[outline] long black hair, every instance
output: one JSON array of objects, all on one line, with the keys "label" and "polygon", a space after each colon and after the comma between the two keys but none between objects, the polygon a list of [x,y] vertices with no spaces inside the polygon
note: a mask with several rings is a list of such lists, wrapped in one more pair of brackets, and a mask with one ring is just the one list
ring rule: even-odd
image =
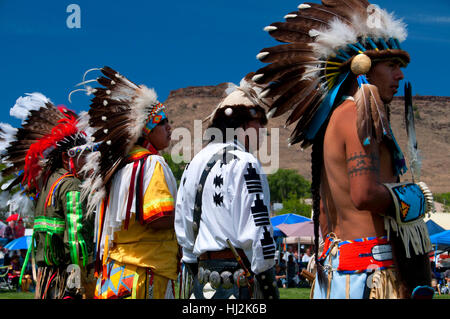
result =
[{"label": "long black hair", "polygon": [[253,120],[259,120],[262,125],[266,125],[268,121],[267,119],[265,110],[261,106],[257,105],[253,107],[242,105],[239,105],[231,107],[232,113],[229,115],[225,114],[228,107],[223,107],[217,110],[215,117],[212,122],[207,129],[219,129],[222,133],[223,141],[217,140],[217,136],[213,135],[211,137],[211,141],[220,142],[225,142],[227,135],[227,129],[245,128],[247,123]]},{"label": "long black hair", "polygon": [[327,282],[323,270],[323,266],[321,262],[319,262],[319,230],[320,224],[319,220],[320,214],[320,206],[321,198],[320,191],[323,162],[323,147],[325,130],[329,121],[327,120],[318,133],[312,145],[311,160],[311,172],[312,178],[311,189],[313,209],[314,236],[315,261],[318,279],[320,286]]}]

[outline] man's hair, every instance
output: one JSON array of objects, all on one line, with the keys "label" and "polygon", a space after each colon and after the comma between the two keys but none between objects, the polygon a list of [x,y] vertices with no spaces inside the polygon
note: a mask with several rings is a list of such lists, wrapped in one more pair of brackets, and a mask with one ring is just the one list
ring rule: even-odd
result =
[{"label": "man's hair", "polygon": [[[223,107],[217,110],[216,117],[209,126],[208,129],[214,128],[215,129],[219,129],[222,133],[223,138],[225,139],[227,135],[226,133],[227,128],[230,129],[245,128],[248,123],[253,120],[259,120],[260,124],[266,125],[268,121],[267,119],[265,110],[261,106],[257,105],[253,107],[242,105],[230,107]],[[230,108],[233,112],[229,115],[226,114],[226,110]],[[222,142],[215,140],[216,136],[213,135],[211,138],[218,142]]]},{"label": "man's hair", "polygon": [[87,142],[85,136],[78,133],[67,137],[57,143],[57,147],[52,150],[47,157],[45,168],[48,172],[53,172],[58,169],[63,167],[63,161],[62,154],[66,152],[71,148],[76,146],[85,144]]}]

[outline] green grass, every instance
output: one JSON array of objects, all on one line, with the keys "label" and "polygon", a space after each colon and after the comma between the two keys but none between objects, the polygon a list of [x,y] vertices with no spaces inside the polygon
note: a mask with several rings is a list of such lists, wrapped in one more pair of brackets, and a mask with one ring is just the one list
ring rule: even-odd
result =
[{"label": "green grass", "polygon": [[434,299],[450,299],[450,294],[441,295],[435,294]]},{"label": "green grass", "polygon": [[34,299],[34,292],[24,292],[18,291],[20,292],[13,291],[9,291],[1,290],[0,293],[0,299]]},{"label": "green grass", "polygon": [[[279,288],[280,295],[280,299],[309,299],[310,292],[310,288]],[[0,299],[34,299],[34,292],[18,292],[4,291],[0,291]],[[439,295],[435,294],[434,299],[450,299],[450,294],[444,295]]]},{"label": "green grass", "polygon": [[281,299],[310,299],[310,288],[279,288],[280,298]]}]

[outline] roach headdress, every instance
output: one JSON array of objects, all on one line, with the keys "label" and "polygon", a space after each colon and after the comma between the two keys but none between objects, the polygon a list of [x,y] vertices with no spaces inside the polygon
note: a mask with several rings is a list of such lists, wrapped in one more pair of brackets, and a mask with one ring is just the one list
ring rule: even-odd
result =
[{"label": "roach headdress", "polygon": [[40,93],[34,93],[18,98],[14,107],[10,109],[10,114],[22,120],[22,127],[17,129],[5,123],[0,123],[0,139],[6,143],[6,149],[1,155],[2,162],[8,166],[2,173],[6,176],[13,174],[17,175],[8,186],[8,190],[20,183],[28,193],[37,193],[50,173],[56,169],[62,167],[62,153],[67,152],[72,148],[86,143],[85,133],[80,131],[78,127],[77,115],[62,105],[56,106],[46,97]]},{"label": "roach headdress", "polygon": [[358,133],[361,140],[365,145],[370,144],[372,136],[379,140],[384,136],[392,138],[384,108],[376,87],[369,84],[364,74],[370,70],[371,62],[379,59],[399,58],[405,66],[409,61],[409,54],[400,48],[400,43],[406,38],[407,34],[404,23],[376,5],[372,5],[366,0],[322,0],[322,4],[306,3],[299,5],[298,10],[285,15],[285,22],[275,22],[264,29],[278,41],[286,43],[261,50],[257,57],[260,61],[271,64],[258,70],[253,78],[256,83],[268,84],[268,88],[261,95],[275,99],[269,109],[269,116],[275,117],[291,111],[285,125],[297,124],[289,139],[290,144],[301,143],[302,148],[309,146],[335,106],[341,102],[342,94],[340,88],[351,72],[357,76],[359,90],[355,96],[358,112]]},{"label": "roach headdress", "polygon": [[[88,212],[92,212],[105,196],[108,183],[126,158],[131,149],[142,135],[148,133],[159,123],[166,118],[164,111],[165,106],[158,102],[156,92],[143,85],[137,85],[109,67],[88,70],[83,77],[83,82],[78,85],[85,85],[85,90],[88,95],[93,94],[86,122],[93,128],[92,140],[97,146],[97,151],[87,156],[87,162],[82,171],[89,172],[89,176],[82,184],[82,196],[88,196]],[[86,74],[92,71],[99,71],[104,75],[92,80],[85,80]],[[95,82],[104,87],[93,88],[85,84]]]},{"label": "roach headdress", "polygon": [[[242,78],[238,86],[233,83],[229,83],[229,85],[225,92],[226,96],[222,99],[212,113],[208,117],[204,119],[205,122],[209,122],[210,125],[217,121],[219,121],[224,118],[242,117],[243,113],[248,113],[247,118],[255,118],[259,116],[254,108],[260,108],[265,113],[264,109],[261,107],[268,107],[269,103],[268,99],[262,98],[260,96],[261,91],[266,87],[263,85],[259,85],[251,80],[255,73],[251,72]],[[235,112],[239,108],[241,112]]]}]

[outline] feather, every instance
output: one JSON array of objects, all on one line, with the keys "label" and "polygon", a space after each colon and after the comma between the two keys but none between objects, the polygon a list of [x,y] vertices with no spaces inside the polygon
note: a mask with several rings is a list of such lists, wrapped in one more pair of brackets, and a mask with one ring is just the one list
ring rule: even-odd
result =
[{"label": "feather", "polygon": [[11,126],[10,124],[6,123],[0,123],[0,154],[4,154],[6,150],[11,144],[12,143],[16,141],[15,134],[17,133],[17,129]]},{"label": "feather", "polygon": [[306,138],[306,130],[309,126],[315,114],[321,103],[325,97],[325,94],[322,94],[321,96],[313,100],[311,104],[306,108],[303,114],[297,124],[291,136],[293,136],[297,139],[294,143],[290,143],[293,144],[298,143]]},{"label": "feather", "polygon": [[324,19],[322,12],[318,11],[320,14],[313,15],[317,11],[311,10],[299,10],[298,12],[294,12],[289,14],[285,16],[286,23],[298,24],[301,29],[308,33],[310,28],[323,28],[327,27],[329,23],[327,19]]},{"label": "feather", "polygon": [[25,191],[29,193],[39,191],[38,187],[43,184],[41,179],[43,171],[48,162],[47,156],[60,142],[77,133],[76,124],[76,114],[63,106],[55,107],[50,100],[40,93],[33,93],[17,99],[16,103],[11,109],[10,114],[22,120],[22,128],[11,130],[12,134],[9,138],[9,143],[2,155],[2,160],[10,165],[2,172],[9,175],[23,170],[23,174],[12,182],[7,189],[14,187],[19,183],[26,183],[25,187]]},{"label": "feather", "polygon": [[107,127],[103,127],[103,129],[99,129],[93,133],[92,137],[94,137],[96,141],[101,142],[99,141],[110,140],[114,139],[124,134],[130,137],[129,130],[129,125],[135,123],[128,118],[120,118],[115,121],[110,122]]},{"label": "feather", "polygon": [[383,39],[395,38],[401,42],[405,40],[407,36],[406,24],[400,19],[396,19],[393,14],[394,13],[389,13],[385,10],[375,6],[373,10],[377,10],[376,14],[378,23],[374,23],[368,24],[367,23],[363,24],[367,28],[366,33],[370,33],[374,38],[385,38]]},{"label": "feather", "polygon": [[[341,52],[350,50],[349,46],[364,40],[368,37],[383,37],[387,40],[391,37],[402,39],[406,37],[405,25],[383,10],[378,10],[381,16],[382,30],[377,30],[370,26],[368,19],[371,7],[378,11],[377,6],[371,6],[367,0],[323,0],[322,4],[312,3],[305,3],[298,6],[298,11],[288,13],[285,17],[286,21],[273,23],[264,29],[276,40],[289,43],[262,49],[256,57],[262,62],[270,64],[257,71],[253,79],[257,83],[268,84],[267,88],[262,92],[262,96],[272,99],[268,115],[276,117],[291,110],[285,125],[297,123],[290,137],[291,144],[302,142],[301,146],[306,146],[313,142],[307,140],[307,132],[317,111],[330,89],[326,84],[332,87],[342,72],[342,62],[351,58],[351,54]],[[358,131],[363,143],[367,143],[374,133],[377,139],[389,134],[387,118],[384,106],[375,90],[365,84],[357,93]]]},{"label": "feather", "polygon": [[298,58],[298,57],[311,56],[312,48],[308,44],[300,43],[292,43],[288,44],[284,44],[276,46],[269,48],[265,48],[261,50],[257,57],[261,62],[269,63],[278,61],[287,60],[292,60]]},{"label": "feather", "polygon": [[314,89],[308,96],[303,99],[302,103],[298,103],[293,110],[286,121],[286,126],[288,126],[297,121],[304,113],[308,108],[312,106],[316,103],[316,99],[323,99],[324,97],[321,93],[319,89]]},{"label": "feather", "polygon": [[378,88],[373,85],[368,85],[370,97],[370,104],[372,117],[375,130],[375,135],[377,142],[381,142],[384,136],[391,138],[391,134],[389,126],[388,118],[386,108],[379,95]]},{"label": "feather", "polygon": [[315,81],[308,80],[304,80],[306,81],[301,81],[273,102],[272,106],[270,107],[277,110],[273,113],[273,117],[279,116],[283,114],[294,106],[295,106],[302,102],[312,91],[317,85],[319,80],[313,80]]},{"label": "feather", "polygon": [[266,31],[273,37],[277,40],[281,42],[286,42],[288,43],[293,42],[308,43],[313,41],[312,37],[309,34],[309,29],[304,25],[297,23],[293,23],[275,22],[269,26],[264,29]]},{"label": "feather", "polygon": [[[107,66],[104,66],[101,70],[102,73],[109,78],[124,87],[135,89],[139,89],[139,86],[120,74],[118,72]],[[108,88],[112,88],[113,85],[112,85]]]},{"label": "feather", "polygon": [[339,19],[348,24],[351,24],[351,19],[348,19],[346,16],[339,13],[341,10],[337,9],[337,10],[331,7],[327,7],[319,4],[308,2],[298,6],[299,12],[298,10],[298,15],[312,17],[325,21],[327,21],[326,24],[330,24],[328,22],[334,19]]},{"label": "feather", "polygon": [[347,18],[350,19],[355,15],[362,16],[367,16],[367,9],[369,2],[362,0],[322,0],[322,4],[327,7],[331,8],[337,11],[338,13]]},{"label": "feather", "polygon": [[149,116],[158,102],[156,92],[143,85],[137,85],[110,67],[105,66],[99,70],[104,76],[99,77],[95,80],[104,87],[97,87],[90,92],[95,96],[91,99],[90,108],[88,112],[89,118],[89,125],[95,129],[92,133],[92,139],[101,143],[96,153],[89,158],[91,162],[85,169],[93,174],[82,183],[83,195],[88,197],[88,211],[92,212],[101,199],[106,195],[109,181],[120,167],[131,149],[142,134],[142,130]]},{"label": "feather", "polygon": [[[101,78],[97,79],[98,83],[106,87],[104,88],[96,88],[96,91],[94,93],[95,96],[103,95],[103,97],[107,96],[112,99],[126,101],[131,102],[134,95],[136,91],[136,85],[130,86],[125,82],[111,79],[103,77],[99,77]],[[106,91],[110,91],[107,95]]]},{"label": "feather", "polygon": [[299,82],[301,81],[302,75],[304,68],[299,69],[294,69],[294,71],[287,72],[276,80],[270,83],[261,94],[263,97],[270,98],[275,98],[279,96],[284,94],[286,91],[290,89]]},{"label": "feather", "polygon": [[[4,187],[2,186],[2,190],[4,191],[8,191],[8,192],[12,190],[15,186],[19,185],[22,179],[22,176],[19,176],[10,181],[8,185]],[[9,174],[5,176],[12,175],[10,174]]]},{"label": "feather", "polygon": [[313,47],[315,53],[321,58],[325,58],[333,54],[336,48],[344,48],[347,44],[351,44],[357,42],[358,36],[358,31],[353,28],[344,22],[340,20],[335,19],[330,22],[330,28],[326,29],[312,29],[310,32],[311,35],[315,37],[315,42],[310,45]]},{"label": "feather", "polygon": [[10,109],[10,115],[22,120],[26,120],[32,110],[37,110],[45,105],[51,101],[41,93],[36,92],[31,94],[27,93],[25,97],[19,97],[16,101],[15,105]]},{"label": "feather", "polygon": [[354,96],[357,112],[357,129],[358,135],[362,144],[366,146],[371,143],[372,133],[372,120],[370,104],[370,89],[368,84],[362,84]]},{"label": "feather", "polygon": [[319,63],[312,58],[308,56],[299,56],[294,59],[290,60],[282,60],[268,65],[258,70],[252,80],[257,83],[267,83],[276,80],[288,72],[292,72],[296,69],[301,69],[308,65],[313,65]]},{"label": "feather", "polygon": [[[407,133],[408,143],[407,147],[410,166],[413,182],[417,182],[420,181],[422,163],[421,162],[421,157],[419,153],[417,142],[414,120],[413,104],[412,97],[412,87],[410,83],[406,82],[404,87],[405,111],[405,124]],[[432,194],[428,191],[431,196],[431,206],[434,206],[432,199]]]}]

